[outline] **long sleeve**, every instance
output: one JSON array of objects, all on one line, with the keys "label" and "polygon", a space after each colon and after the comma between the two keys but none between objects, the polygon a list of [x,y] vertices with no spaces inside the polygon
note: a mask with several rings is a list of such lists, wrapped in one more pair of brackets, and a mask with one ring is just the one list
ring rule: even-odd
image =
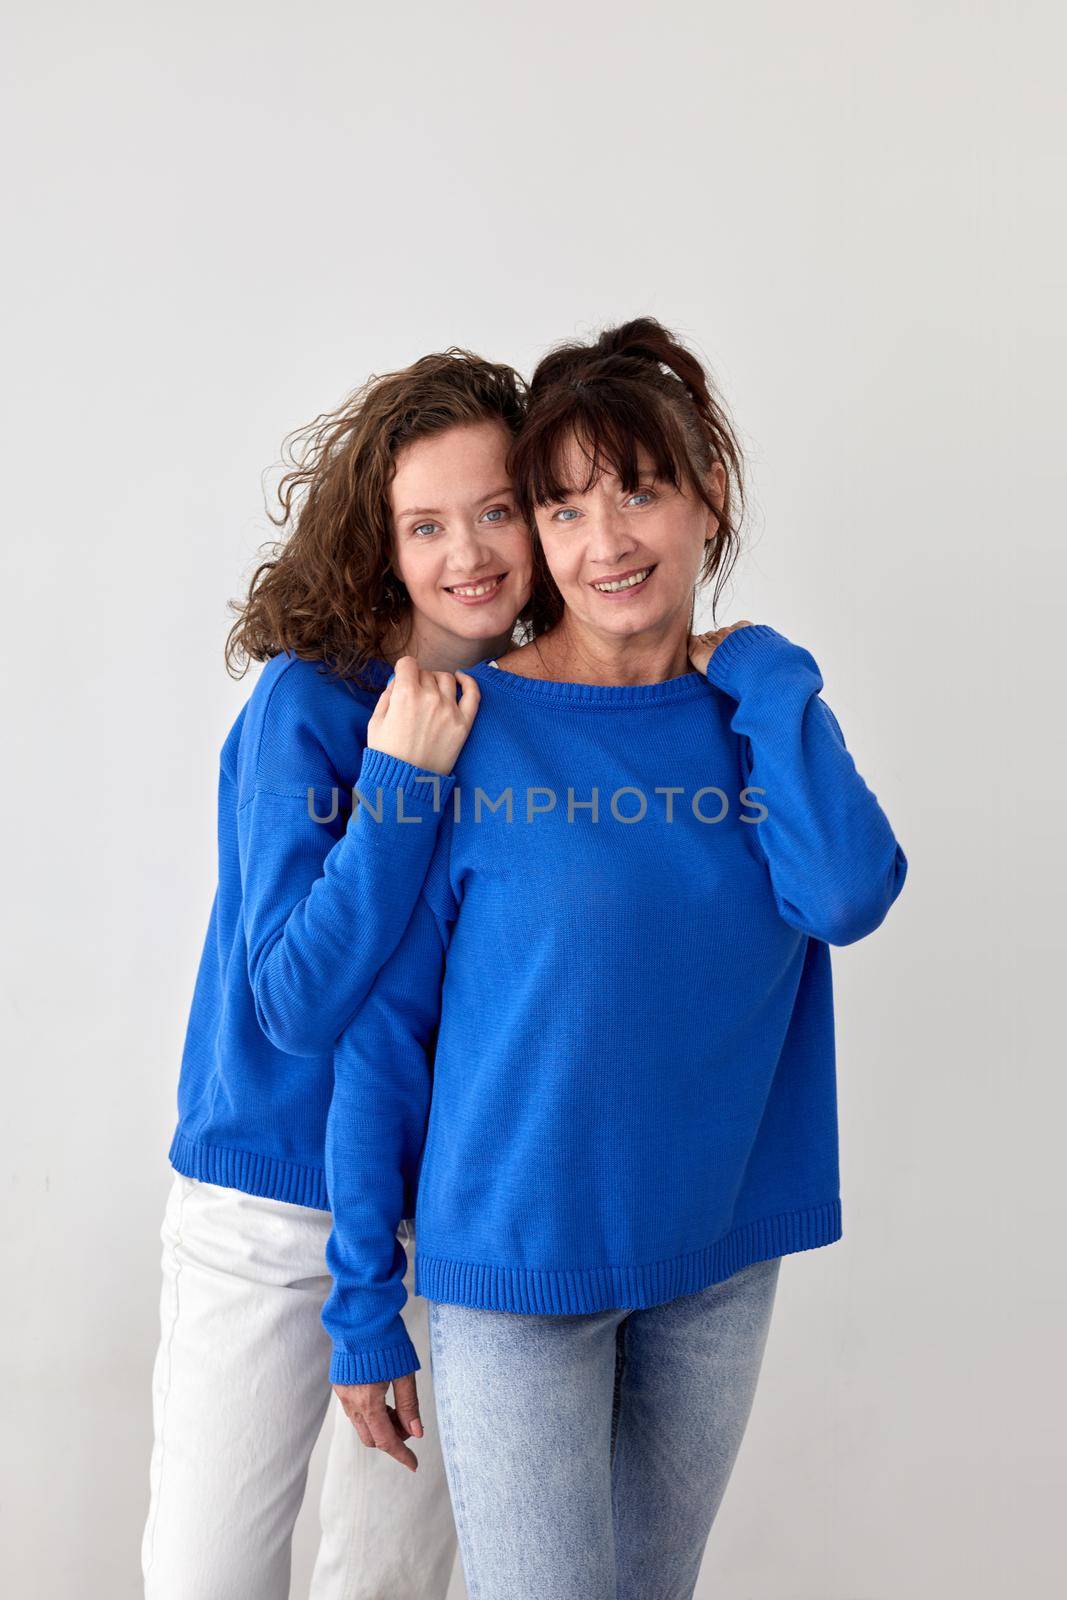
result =
[{"label": "long sleeve", "polygon": [[752,826],[768,868],[779,913],[792,927],[830,944],[848,945],[877,929],[903,886],[908,862],[876,798],[856,769],[835,716],[819,695],[824,681],[812,655],[766,624],[736,628],[713,651],[707,670],[708,680],[736,701],[730,726],[747,741],[748,782],[767,814]]},{"label": "long sleeve", "polygon": [[455,778],[432,773],[379,751],[365,749],[356,788],[372,810],[358,804],[344,824],[340,807],[348,797],[309,761],[291,784],[257,785],[236,813],[249,977],[260,1027],[274,1045],[292,1055],[313,1056],[330,1050],[399,941],[417,899]]},{"label": "long sleeve", "polygon": [[334,1090],[327,1124],[326,1172],[333,1222],[325,1257],[335,1283],[322,1311],[322,1321],[334,1344],[329,1379],[334,1384],[364,1383],[399,1377],[421,1366],[400,1314],[405,1301],[406,1253],[396,1237],[401,1220],[413,1215],[431,1095],[432,1067],[449,925],[422,894],[402,938],[334,1052]]}]

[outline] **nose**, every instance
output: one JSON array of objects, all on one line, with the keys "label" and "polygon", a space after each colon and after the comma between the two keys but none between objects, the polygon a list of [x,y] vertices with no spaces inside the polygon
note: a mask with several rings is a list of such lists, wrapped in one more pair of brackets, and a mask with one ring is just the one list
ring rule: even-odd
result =
[{"label": "nose", "polygon": [[461,527],[456,529],[449,541],[446,566],[459,577],[476,575],[492,566],[494,558],[491,545],[480,537],[477,529],[473,527]]},{"label": "nose", "polygon": [[620,560],[632,552],[636,545],[632,523],[614,506],[599,507],[591,514],[587,523],[588,533],[587,555],[590,562],[608,569],[618,566]]}]

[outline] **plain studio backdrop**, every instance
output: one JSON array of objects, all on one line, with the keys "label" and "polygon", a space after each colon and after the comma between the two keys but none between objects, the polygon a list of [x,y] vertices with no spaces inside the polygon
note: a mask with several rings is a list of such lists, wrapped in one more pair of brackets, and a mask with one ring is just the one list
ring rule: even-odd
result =
[{"label": "plain studio backdrop", "polygon": [[[21,1600],[134,1600],[146,1498],[162,1221],[181,1043],[214,886],[217,749],[255,678],[233,683],[222,667],[228,613],[269,533],[262,485],[286,434],[376,373],[455,343],[529,369],[549,343],[650,311],[695,344],[718,377],[748,449],[752,493],[745,554],[718,618],[766,621],[813,650],[857,765],[881,801],[911,862],[904,893],[874,936],[835,953],[844,1239],[786,1260],[755,1410],[699,1579],[703,1600],[995,1600],[1056,1590],[1061,1542],[1063,983],[1061,808],[1063,447],[1054,419],[1065,350],[1054,101],[1066,39],[1050,5],[854,2],[492,4],[119,4],[23,6],[9,24],[5,57],[4,440],[5,765],[3,1521],[5,1591]],[[315,1538],[320,1451],[298,1530],[292,1595],[305,1596]]]}]

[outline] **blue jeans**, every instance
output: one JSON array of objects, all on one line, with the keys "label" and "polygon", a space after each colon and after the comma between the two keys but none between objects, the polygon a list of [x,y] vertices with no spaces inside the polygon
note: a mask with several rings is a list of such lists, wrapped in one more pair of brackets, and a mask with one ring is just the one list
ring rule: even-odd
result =
[{"label": "blue jeans", "polygon": [[690,1600],[706,1542],[747,1426],[768,1332],[781,1257],[751,1264],[719,1284],[653,1308],[570,1315],[528,1315],[429,1302],[430,1355],[440,1439],[470,1600]]}]

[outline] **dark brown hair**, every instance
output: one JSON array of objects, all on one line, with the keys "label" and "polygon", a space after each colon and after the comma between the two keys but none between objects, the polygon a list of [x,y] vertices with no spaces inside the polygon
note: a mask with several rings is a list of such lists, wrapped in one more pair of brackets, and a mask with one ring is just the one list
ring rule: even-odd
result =
[{"label": "dark brown hair", "polygon": [[391,567],[393,531],[388,495],[399,450],[409,443],[459,425],[498,420],[514,436],[525,414],[525,385],[511,366],[492,363],[454,346],[443,353],[427,355],[402,371],[373,376],[335,411],[321,416],[286,439],[283,449],[284,472],[276,491],[281,511],[270,520],[288,533],[269,547],[271,556],[254,570],[246,600],[229,604],[238,617],[227,638],[226,663],[231,674],[240,678],[251,660],[263,661],[283,650],[321,662],[341,676],[360,679],[371,658],[380,656],[387,636],[412,615],[407,590]]},{"label": "dark brown hair", "polygon": [[[638,455],[643,450],[650,456],[654,475],[680,489],[685,485],[718,515],[718,532],[707,545],[699,582],[716,579],[711,612],[737,558],[744,491],[742,454],[724,405],[700,361],[671,332],[649,316],[603,331],[593,344],[569,343],[558,346],[540,361],[529,384],[527,417],[512,449],[509,466],[518,503],[533,531],[534,575],[530,633],[535,637],[559,623],[565,605],[546,563],[534,519],[534,509],[588,490],[604,470],[614,470],[628,494],[639,487]],[[585,484],[565,483],[561,477],[561,463],[573,440],[590,461]],[[715,462],[721,463],[727,476],[721,509],[711,499],[705,476]]]}]

